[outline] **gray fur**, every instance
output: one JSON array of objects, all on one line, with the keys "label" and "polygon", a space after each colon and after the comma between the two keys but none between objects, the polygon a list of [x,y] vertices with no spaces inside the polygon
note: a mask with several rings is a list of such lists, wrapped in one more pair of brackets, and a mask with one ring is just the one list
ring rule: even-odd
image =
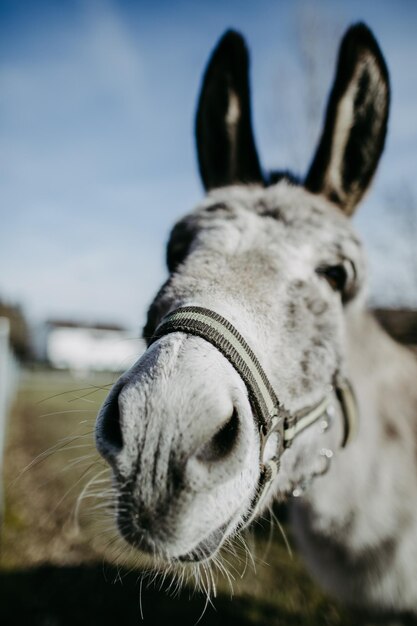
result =
[{"label": "gray fur", "polygon": [[[358,438],[345,449],[339,449],[344,431],[338,404],[333,425],[323,433],[319,423],[307,428],[283,454],[281,467],[265,506],[284,498],[322,468],[321,448],[331,448],[335,453],[328,473],[315,479],[303,497],[292,502],[293,531],[307,563],[323,587],[348,602],[390,610],[417,611],[417,464],[417,363],[411,354],[393,342],[366,311],[366,268],[362,248],[348,217],[354,200],[347,201],[345,212],[326,198],[326,189],[313,193],[284,179],[269,187],[238,184],[209,191],[202,203],[175,227],[169,249],[173,253],[171,275],[152,304],[145,333],[149,336],[166,313],[183,305],[198,305],[214,310],[234,324],[257,355],[280,400],[292,412],[310,406],[322,399],[337,370],[351,380],[359,402],[360,424]],[[259,479],[259,440],[245,386],[234,368],[215,348],[201,338],[175,332],[158,340],[120,381],[112,416],[105,405],[97,421],[97,442],[99,450],[112,466],[119,495],[118,523],[121,533],[134,545],[169,561],[209,559],[225,539],[234,535],[249,512]],[[317,269],[336,265],[347,259],[355,266],[355,277],[346,302]],[[229,452],[214,460],[209,449],[234,412],[238,414],[239,428]],[[105,427],[110,418],[118,421],[121,440],[117,447]],[[352,185],[355,199],[365,191]]]}]

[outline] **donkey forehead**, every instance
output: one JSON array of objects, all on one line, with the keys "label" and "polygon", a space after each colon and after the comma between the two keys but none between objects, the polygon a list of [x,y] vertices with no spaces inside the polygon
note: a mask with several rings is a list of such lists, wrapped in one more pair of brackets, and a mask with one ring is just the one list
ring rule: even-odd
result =
[{"label": "donkey forehead", "polygon": [[247,249],[262,251],[263,256],[276,256],[277,260],[285,254],[289,254],[293,258],[300,256],[301,250],[313,260],[319,257],[335,259],[347,256],[353,259],[358,256],[361,245],[351,225],[350,219],[334,205],[317,195],[310,193],[302,187],[289,184],[284,180],[266,189],[259,186],[235,186],[218,189],[210,192],[192,215],[197,230],[201,235],[200,239],[203,243],[220,247],[226,254],[235,252],[244,253]]}]

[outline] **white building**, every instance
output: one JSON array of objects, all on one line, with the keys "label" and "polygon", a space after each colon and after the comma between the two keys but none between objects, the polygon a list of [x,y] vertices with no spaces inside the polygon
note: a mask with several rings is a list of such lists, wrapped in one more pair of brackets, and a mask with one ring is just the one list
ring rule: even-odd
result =
[{"label": "white building", "polygon": [[46,325],[46,331],[44,337],[43,357],[54,367],[60,369],[69,369],[77,371],[123,371],[132,365],[139,357],[145,349],[144,342],[128,330],[114,326],[76,324],[71,322],[50,321]]}]

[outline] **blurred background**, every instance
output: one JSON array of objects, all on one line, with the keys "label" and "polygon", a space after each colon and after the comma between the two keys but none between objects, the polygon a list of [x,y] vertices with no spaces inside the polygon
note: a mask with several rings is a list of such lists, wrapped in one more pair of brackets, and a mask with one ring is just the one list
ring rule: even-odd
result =
[{"label": "blurred background", "polygon": [[[388,330],[403,343],[417,344],[417,38],[417,3],[411,0],[314,0],[198,0],[131,0],[0,0],[0,467],[4,464],[4,496],[0,572],[0,623],[59,624],[115,621],[124,605],[126,624],[138,622],[138,590],[132,582],[109,593],[98,562],[118,563],[117,555],[106,556],[90,517],[73,522],[75,497],[97,473],[91,434],[95,413],[117,373],[130,365],[141,352],[140,330],[150,301],[166,275],[164,263],[166,238],[175,219],[192,209],[203,195],[197,171],[193,130],[196,101],[206,60],[220,35],[229,27],[242,31],[250,48],[254,127],[263,168],[289,168],[301,175],[305,173],[317,142],[341,36],[351,23],[362,19],[372,28],[383,50],[391,74],[392,102],[387,144],[374,184],[354,219],[367,251],[370,271],[369,303]],[[278,537],[272,545],[268,567],[260,566],[258,575],[246,575],[236,601],[230,605],[220,594],[218,615],[207,612],[201,623],[242,623],[297,624],[308,616],[308,624],[355,624],[359,621],[323,596]],[[186,623],[195,624],[205,603],[200,599],[179,603],[150,590],[147,623],[159,623],[174,613]],[[268,542],[263,530],[257,529],[259,545]],[[65,593],[67,586],[77,590],[71,601]],[[95,587],[94,599],[82,591]],[[110,563],[110,581],[118,577]],[[90,608],[80,615],[80,601]]]}]

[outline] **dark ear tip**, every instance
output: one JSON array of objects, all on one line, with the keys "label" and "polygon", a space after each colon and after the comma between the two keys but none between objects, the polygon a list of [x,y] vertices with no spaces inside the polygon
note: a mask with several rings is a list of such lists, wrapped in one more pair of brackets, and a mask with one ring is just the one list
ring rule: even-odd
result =
[{"label": "dark ear tip", "polygon": [[384,58],[378,43],[371,29],[363,22],[354,23],[346,32],[341,43],[341,55],[343,52],[356,55],[362,51],[365,51],[371,53],[377,61],[384,76],[388,78],[388,72]]},{"label": "dark ear tip", "polygon": [[234,30],[230,29],[223,34],[218,43],[215,49],[213,56],[218,57],[220,56],[225,57],[230,57],[236,55],[242,55],[247,56],[247,49],[245,40],[243,36],[238,32]]},{"label": "dark ear tip", "polygon": [[363,22],[358,22],[349,27],[343,38],[342,46],[345,42],[351,45],[355,45],[361,47],[372,47],[376,46],[379,48],[375,37],[373,33],[369,27]]},{"label": "dark ear tip", "polygon": [[232,29],[228,29],[221,37],[218,44],[218,47],[223,46],[229,46],[233,45],[233,46],[237,45],[246,47],[245,40],[241,33],[237,31]]},{"label": "dark ear tip", "polygon": [[347,30],[345,34],[345,38],[350,37],[359,39],[363,39],[370,38],[374,39],[374,36],[371,30],[366,23],[362,22],[356,22],[350,26]]}]

